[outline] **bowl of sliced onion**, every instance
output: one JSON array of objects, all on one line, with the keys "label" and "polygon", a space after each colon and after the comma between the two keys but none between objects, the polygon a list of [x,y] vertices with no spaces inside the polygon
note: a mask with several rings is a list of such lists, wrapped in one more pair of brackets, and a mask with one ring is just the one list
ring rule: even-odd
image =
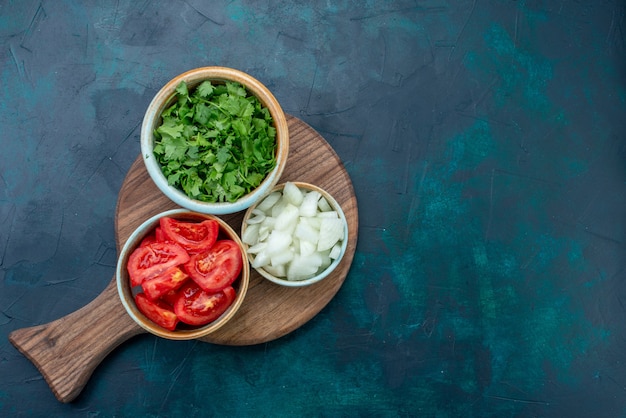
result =
[{"label": "bowl of sliced onion", "polygon": [[348,235],[348,227],[344,212],[341,207],[331,195],[317,186],[302,182],[287,182],[278,185],[245,212],[241,230],[241,238],[252,267],[265,278],[279,285],[294,287],[308,286],[324,279],[337,267],[346,251]]}]

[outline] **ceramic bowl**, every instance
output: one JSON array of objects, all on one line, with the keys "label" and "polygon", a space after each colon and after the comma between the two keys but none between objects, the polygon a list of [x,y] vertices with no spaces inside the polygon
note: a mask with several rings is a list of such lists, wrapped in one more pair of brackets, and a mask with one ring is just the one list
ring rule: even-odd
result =
[{"label": "ceramic bowl", "polygon": [[[221,67],[202,67],[180,74],[167,83],[155,96],[148,107],[143,120],[140,138],[141,151],[147,171],[159,190],[175,203],[182,207],[196,212],[219,215],[233,213],[245,210],[276,185],[285,167],[289,149],[289,136],[288,127],[285,115],[279,103],[270,91],[260,82],[248,74],[231,68]],[[196,200],[189,197],[181,190],[173,186],[169,185],[159,163],[153,154],[154,140],[154,131],[162,122],[161,114],[164,110],[174,103],[177,87],[181,81],[185,81],[190,92],[204,80],[210,80],[215,84],[222,84],[228,81],[238,82],[245,87],[248,93],[257,97],[262,105],[270,111],[276,131],[276,163],[274,168],[265,178],[258,187],[234,202],[222,202],[212,203]]]},{"label": "ceramic bowl", "polygon": [[[248,257],[254,269],[263,277],[272,282],[283,286],[292,287],[299,287],[308,286],[321,281],[334,271],[341,261],[346,251],[348,239],[348,224],[344,213],[341,207],[335,199],[326,191],[315,185],[303,182],[292,182],[303,192],[316,191],[329,203],[331,209],[336,211],[343,225],[343,239],[340,243],[340,251],[338,257],[331,262],[326,268],[318,272],[312,277],[301,280],[289,280],[284,277],[278,277],[271,273],[265,268],[254,266],[255,254],[249,253]],[[241,237],[246,237],[246,231],[249,226],[248,221],[258,213],[257,206],[262,205],[267,194],[254,205],[249,208],[244,215],[241,231]],[[285,186],[285,182],[274,187],[270,193],[275,192],[282,192]],[[246,252],[253,246],[243,241],[244,249]]]},{"label": "ceramic bowl", "polygon": [[[130,317],[140,326],[147,331],[160,337],[175,340],[183,340],[199,338],[208,335],[225,325],[235,314],[243,302],[248,288],[250,275],[249,262],[242,243],[237,234],[229,225],[219,218],[211,215],[192,212],[185,209],[174,209],[156,215],[147,220],[132,233],[124,245],[119,255],[116,272],[117,289],[123,305]],[[204,326],[198,327],[180,327],[173,331],[167,330],[155,324],[141,313],[134,302],[134,294],[138,291],[131,288],[127,265],[129,256],[139,245],[143,239],[153,231],[159,225],[159,221],[164,215],[180,220],[200,222],[206,219],[215,219],[220,225],[219,239],[230,239],[236,242],[242,250],[243,262],[243,267],[239,277],[233,284],[237,296],[229,308],[216,320]]]}]

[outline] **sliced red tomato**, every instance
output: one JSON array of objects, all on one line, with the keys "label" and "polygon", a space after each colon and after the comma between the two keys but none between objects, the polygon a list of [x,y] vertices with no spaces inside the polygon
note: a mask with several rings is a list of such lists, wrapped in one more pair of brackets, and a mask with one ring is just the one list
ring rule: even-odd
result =
[{"label": "sliced red tomato", "polygon": [[160,227],[156,227],[154,231],[150,234],[145,237],[144,238],[141,242],[139,246],[145,246],[154,242],[166,242],[167,240],[161,228]]},{"label": "sliced red tomato", "polygon": [[177,266],[175,266],[170,268],[161,274],[149,279],[144,280],[141,284],[143,290],[147,297],[153,300],[157,300],[167,293],[177,289],[186,281],[189,276]]},{"label": "sliced red tomato", "polygon": [[186,263],[189,259],[189,255],[183,248],[176,244],[172,243],[155,242],[144,246],[141,246],[134,250],[129,257],[127,265],[127,269],[129,273],[132,287],[137,286],[141,284],[144,280],[149,279],[161,274],[171,267]]},{"label": "sliced red tomato", "polygon": [[188,281],[178,292],[178,297],[173,305],[174,311],[179,320],[189,325],[196,326],[205,325],[215,320],[224,313],[233,302],[236,296],[236,292],[233,287],[229,286],[218,292],[214,293],[208,293],[204,291],[193,281]]},{"label": "sliced red tomato", "polygon": [[243,266],[243,258],[239,247],[233,240],[218,240],[211,248],[201,253],[192,255],[189,260],[183,267],[191,277],[205,292],[214,293],[219,291],[231,285],[239,275]]},{"label": "sliced red tomato", "polygon": [[172,290],[166,293],[161,296],[160,300],[168,305],[173,307],[178,297],[179,293],[180,290],[176,289],[178,290]]},{"label": "sliced red tomato", "polygon": [[138,293],[135,297],[135,302],[139,310],[149,319],[156,324],[168,330],[173,331],[176,327],[179,321],[177,315],[165,304],[159,301],[152,301],[143,293]]},{"label": "sliced red tomato", "polygon": [[152,243],[156,242],[155,234],[153,233],[149,235],[145,237],[144,237],[139,246],[142,247],[146,246]]},{"label": "sliced red tomato", "polygon": [[160,227],[156,227],[155,230],[155,240],[158,242],[166,242],[167,240],[161,228]]},{"label": "sliced red tomato", "polygon": [[208,249],[214,244],[217,239],[219,231],[219,225],[217,221],[213,220],[205,220],[201,222],[186,222],[168,217],[164,217],[160,219],[160,226],[166,239],[176,243],[183,247],[189,254],[194,254],[202,252]]}]

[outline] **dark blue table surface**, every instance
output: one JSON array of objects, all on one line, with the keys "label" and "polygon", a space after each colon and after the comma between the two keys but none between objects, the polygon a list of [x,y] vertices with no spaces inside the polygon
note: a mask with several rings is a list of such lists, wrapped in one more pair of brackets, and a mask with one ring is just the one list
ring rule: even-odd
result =
[{"label": "dark blue table surface", "polygon": [[[0,12],[0,416],[371,416],[478,417],[491,416],[626,417],[626,9],[622,1],[313,1],[92,1],[2,0]],[[272,342],[250,347],[226,347],[197,342],[172,342],[143,334],[121,345],[101,363],[79,397],[69,405],[58,402],[37,369],[6,338],[12,330],[50,322],[86,305],[100,293],[113,276],[116,260],[114,217],[118,191],[131,164],[139,154],[139,129],[147,104],[166,81],[187,70],[211,64],[243,69],[269,86],[286,111],[310,124],[335,148],[352,179],[359,204],[359,244],[345,284],[323,312],[295,332]]]}]

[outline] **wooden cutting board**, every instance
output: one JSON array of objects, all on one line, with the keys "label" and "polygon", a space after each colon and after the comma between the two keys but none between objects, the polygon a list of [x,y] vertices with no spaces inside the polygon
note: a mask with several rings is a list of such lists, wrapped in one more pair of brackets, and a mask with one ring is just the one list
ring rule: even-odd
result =
[{"label": "wooden cutting board", "polygon": [[[355,253],[358,233],[358,216],[357,203],[351,180],[338,156],[321,135],[303,121],[287,115],[290,137],[289,158],[280,181],[301,181],[317,185],[330,193],[342,207],[348,222],[348,243],[345,255],[337,269],[323,281],[305,288],[291,288],[279,286],[265,279],[252,269],[249,287],[244,302],[235,316],[224,326],[200,341],[224,345],[253,345],[277,339],[295,330],[310,320],[326,306],[339,290],[347,275]],[[147,332],[131,319],[121,303],[114,278],[96,299],[79,310],[50,323],[16,330],[9,335],[10,342],[40,370],[59,402],[70,402],[78,396],[96,367],[108,353],[133,336]],[[161,212],[178,207],[157,189],[145,169],[140,155],[130,168],[119,193],[115,220],[116,240],[118,252],[134,230],[147,219]],[[220,216],[236,230],[240,231],[244,212]]]}]

